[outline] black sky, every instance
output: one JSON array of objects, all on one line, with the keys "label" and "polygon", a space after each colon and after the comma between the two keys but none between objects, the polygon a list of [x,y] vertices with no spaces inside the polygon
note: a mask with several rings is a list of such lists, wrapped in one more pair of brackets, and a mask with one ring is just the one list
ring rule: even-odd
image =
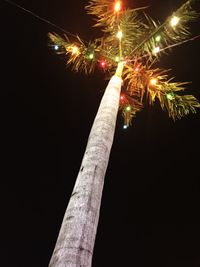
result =
[{"label": "black sky", "polygon": [[[97,70],[94,75],[88,77],[81,74],[73,73],[66,68],[64,59],[54,54],[47,44],[47,32],[52,31],[60,32],[51,26],[12,6],[1,0],[0,5],[1,39],[1,174],[2,233],[1,238],[1,267],[39,267],[48,266],[62,220],[81,162],[90,129],[104,90],[107,83],[101,70]],[[174,123],[156,104],[153,108],[147,107],[136,117],[133,124],[128,130],[124,131],[121,117],[118,118],[114,142],[105,181],[100,219],[94,254],[93,267],[151,266],[174,267],[200,267],[200,227],[199,220],[200,188],[199,160],[200,142],[200,113],[190,115],[186,118]],[[46,1],[28,1],[18,0],[17,3],[73,33],[78,33],[83,38],[88,40],[98,35],[98,31],[90,28],[92,24],[92,18],[86,15],[83,8],[85,1]],[[187,90],[200,100],[199,74],[200,50],[200,38],[174,49],[168,56],[163,56],[159,66],[172,69],[171,74],[179,81],[193,81]],[[130,7],[150,5],[149,12],[153,18],[163,20],[184,1],[174,0],[159,1],[125,0]],[[192,35],[200,35],[200,19],[191,25]]]}]

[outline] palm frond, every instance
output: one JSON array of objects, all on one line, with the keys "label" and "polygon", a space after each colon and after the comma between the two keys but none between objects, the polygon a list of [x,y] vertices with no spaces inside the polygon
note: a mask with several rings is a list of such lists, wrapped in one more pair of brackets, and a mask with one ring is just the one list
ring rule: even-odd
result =
[{"label": "palm frond", "polygon": [[115,16],[113,13],[115,1],[105,0],[90,0],[88,4],[85,8],[88,14],[94,15],[96,18],[95,17],[96,24],[93,26],[98,27],[107,27],[108,25],[112,26],[115,20]]},{"label": "palm frond", "polygon": [[135,99],[131,97],[127,94],[122,94],[120,100],[119,109],[122,113],[122,114],[124,121],[124,126],[126,126],[126,127],[130,126],[133,119],[136,115],[136,113],[142,110],[143,106],[142,104]]},{"label": "palm frond", "polygon": [[145,14],[146,19],[145,26],[148,30],[148,33],[144,32],[143,40],[132,50],[131,55],[139,51],[142,55],[147,54],[152,61],[156,57],[157,59],[160,55],[160,51],[165,47],[177,43],[186,39],[190,36],[189,26],[189,22],[193,20],[198,18],[198,14],[192,7],[193,0],[189,0],[184,4],[175,12],[165,20],[163,24],[156,22]]}]

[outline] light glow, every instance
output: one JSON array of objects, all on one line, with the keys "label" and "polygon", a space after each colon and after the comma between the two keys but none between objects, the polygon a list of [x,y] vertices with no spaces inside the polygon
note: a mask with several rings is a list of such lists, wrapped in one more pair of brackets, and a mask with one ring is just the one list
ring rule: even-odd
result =
[{"label": "light glow", "polygon": [[115,12],[119,12],[121,9],[121,1],[117,1],[115,4],[114,8]]},{"label": "light glow", "polygon": [[94,54],[92,53],[90,53],[88,57],[90,60],[94,59]]},{"label": "light glow", "polygon": [[126,111],[131,111],[131,107],[129,106],[127,106],[126,109]]},{"label": "light glow", "polygon": [[171,19],[170,24],[173,28],[174,27],[179,23],[180,18],[179,18],[176,16],[175,16]]},{"label": "light glow", "polygon": [[174,97],[173,93],[167,93],[166,96],[168,100],[173,100],[174,98]]},{"label": "light glow", "polygon": [[79,54],[79,48],[76,46],[72,46],[71,48],[72,54]]},{"label": "light glow", "polygon": [[106,63],[103,59],[100,63],[101,67],[104,68],[105,68],[106,64]]},{"label": "light glow", "polygon": [[139,72],[140,68],[139,70],[139,67],[136,67],[135,70],[135,72]]},{"label": "light glow", "polygon": [[158,79],[156,78],[151,78],[149,82],[150,84],[150,85],[154,86],[158,83]]},{"label": "light glow", "polygon": [[117,34],[117,38],[120,39],[122,39],[123,34],[121,30],[119,30]]},{"label": "light glow", "polygon": [[120,57],[118,56],[116,56],[115,59],[116,62],[119,62],[120,61]]},{"label": "light glow", "polygon": [[160,47],[155,47],[153,50],[153,54],[156,54],[160,52]]},{"label": "light glow", "polygon": [[54,45],[54,49],[57,50],[59,49],[59,46],[58,45]]},{"label": "light glow", "polygon": [[157,35],[155,39],[157,41],[155,42],[160,42],[161,40],[161,36],[159,35]]}]

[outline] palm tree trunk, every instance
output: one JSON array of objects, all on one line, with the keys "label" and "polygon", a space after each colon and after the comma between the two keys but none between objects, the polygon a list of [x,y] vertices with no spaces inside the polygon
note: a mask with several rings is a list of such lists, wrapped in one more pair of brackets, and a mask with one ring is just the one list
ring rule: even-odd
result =
[{"label": "palm tree trunk", "polygon": [[50,262],[49,267],[91,267],[93,251],[98,223],[101,200],[105,174],[107,167],[114,136],[117,115],[119,104],[119,99],[121,88],[121,75],[123,67],[123,63],[119,63],[116,73],[109,82],[101,102],[89,136],[87,145],[78,176],[64,217],[55,248]]}]

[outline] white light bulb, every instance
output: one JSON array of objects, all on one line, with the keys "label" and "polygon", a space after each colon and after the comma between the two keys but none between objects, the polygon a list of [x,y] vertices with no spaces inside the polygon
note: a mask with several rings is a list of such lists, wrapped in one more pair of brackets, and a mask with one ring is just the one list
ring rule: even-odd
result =
[{"label": "white light bulb", "polygon": [[156,54],[160,52],[160,47],[156,47],[153,49],[153,53]]},{"label": "white light bulb", "polygon": [[175,16],[171,19],[170,23],[172,27],[175,27],[179,22],[180,18],[179,18],[176,16]]},{"label": "white light bulb", "polygon": [[122,31],[120,31],[122,30],[118,31],[117,36],[118,39],[121,39],[123,35]]}]

